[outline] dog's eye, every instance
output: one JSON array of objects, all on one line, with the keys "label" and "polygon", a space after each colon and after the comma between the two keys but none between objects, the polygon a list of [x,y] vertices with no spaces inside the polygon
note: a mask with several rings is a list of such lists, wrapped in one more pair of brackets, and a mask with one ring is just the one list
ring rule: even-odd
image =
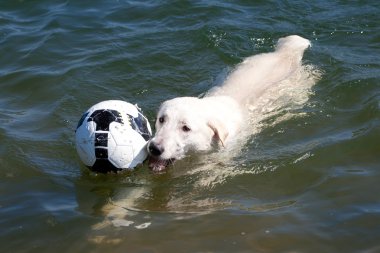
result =
[{"label": "dog's eye", "polygon": [[158,119],[159,123],[164,123],[165,119],[164,117],[161,117]]},{"label": "dog's eye", "polygon": [[182,129],[184,132],[188,132],[192,130],[187,126],[185,124],[182,128]]}]

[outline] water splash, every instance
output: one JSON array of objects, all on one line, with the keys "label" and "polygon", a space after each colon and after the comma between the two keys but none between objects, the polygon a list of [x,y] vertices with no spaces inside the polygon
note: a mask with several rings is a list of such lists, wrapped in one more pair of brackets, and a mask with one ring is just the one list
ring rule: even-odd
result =
[{"label": "water splash", "polygon": [[312,88],[316,82],[322,77],[322,71],[315,66],[311,65],[304,65],[299,69],[289,78],[268,89],[260,98],[248,105],[249,111],[249,120],[250,130],[252,134],[258,134],[259,132],[267,127],[272,126],[295,117],[301,117],[306,115],[306,113],[302,111],[303,106],[306,104],[313,92]]}]

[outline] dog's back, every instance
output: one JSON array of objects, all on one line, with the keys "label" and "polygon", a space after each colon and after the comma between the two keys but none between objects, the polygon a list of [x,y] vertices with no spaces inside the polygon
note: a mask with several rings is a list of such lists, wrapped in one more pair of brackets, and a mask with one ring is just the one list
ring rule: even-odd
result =
[{"label": "dog's back", "polygon": [[246,104],[258,97],[272,86],[288,78],[301,67],[301,61],[304,50],[310,45],[309,41],[298,36],[291,36],[280,39],[277,44],[276,49],[273,53],[262,54],[247,58],[229,76],[221,87],[208,93],[204,98],[187,97],[175,98],[163,103],[157,115],[156,128],[156,133],[147,146],[151,158],[149,166],[156,171],[161,171],[175,160],[182,159],[190,151],[205,151],[211,149],[216,144],[232,147],[234,143],[238,144],[248,131],[241,131],[245,128]]},{"label": "dog's back", "polygon": [[236,68],[227,78],[221,87],[209,92],[208,96],[225,95],[232,97],[240,104],[245,104],[258,97],[267,89],[272,85],[281,81],[287,78],[299,68],[301,67],[301,62],[304,51],[310,46],[309,40],[308,40],[296,35],[292,35],[279,39],[274,52],[261,54],[250,57],[246,59],[240,64]]}]

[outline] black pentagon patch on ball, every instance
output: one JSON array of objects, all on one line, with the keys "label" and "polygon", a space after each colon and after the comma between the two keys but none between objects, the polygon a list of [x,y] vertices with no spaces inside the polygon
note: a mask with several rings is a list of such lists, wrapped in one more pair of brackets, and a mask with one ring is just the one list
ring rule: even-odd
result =
[{"label": "black pentagon patch on ball", "polygon": [[89,112],[85,112],[87,113],[84,113],[79,121],[77,126],[76,129],[77,130],[83,123],[86,117],[88,116]]},{"label": "black pentagon patch on ball", "polygon": [[132,129],[136,131],[143,137],[145,141],[148,141],[150,139],[151,135],[148,129],[148,123],[146,119],[139,112],[138,117],[134,117],[130,115],[127,115],[129,119]]},{"label": "black pentagon patch on ball", "polygon": [[119,112],[115,110],[101,109],[103,110],[98,110],[94,111],[88,119],[87,122],[94,121],[96,124],[96,131],[109,131],[109,126],[111,122],[117,122],[123,124],[123,121],[120,112]]},{"label": "black pentagon patch on ball", "polygon": [[87,121],[89,122],[93,121],[96,125],[96,131],[105,131],[103,132],[95,132],[95,141],[94,143],[96,160],[94,164],[91,168],[94,171],[99,173],[116,172],[121,170],[121,168],[118,168],[111,163],[108,159],[108,135],[109,127],[112,122],[117,122],[123,124],[122,116],[119,111],[106,109],[100,109],[102,110],[97,110],[93,112]]},{"label": "black pentagon patch on ball", "polygon": [[96,161],[92,167],[90,169],[95,172],[99,173],[116,172],[123,170],[116,167],[107,159],[96,159]]},{"label": "black pentagon patch on ball", "polygon": [[94,172],[103,173],[112,172],[116,172],[121,170],[122,169],[118,168],[111,163],[108,159],[108,150],[107,148],[99,147],[95,146],[95,152],[96,160],[94,164],[91,168]]},{"label": "black pentagon patch on ball", "polygon": [[107,147],[108,145],[108,133],[103,133],[104,132],[100,133],[95,133],[95,144],[94,142],[95,147],[100,146]]}]

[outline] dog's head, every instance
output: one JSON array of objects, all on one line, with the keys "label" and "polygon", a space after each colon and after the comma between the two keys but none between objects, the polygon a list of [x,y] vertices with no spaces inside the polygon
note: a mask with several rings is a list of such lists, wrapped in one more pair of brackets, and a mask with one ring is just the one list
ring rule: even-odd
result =
[{"label": "dog's head", "polygon": [[150,162],[149,166],[156,171],[162,170],[175,160],[184,158],[188,151],[199,151],[208,150],[214,142],[219,142],[223,143],[228,134],[222,123],[214,119],[210,114],[208,109],[201,99],[190,97],[183,97],[166,101],[161,106],[158,112],[155,126],[156,128],[156,134],[149,142],[147,146],[150,157]]}]

